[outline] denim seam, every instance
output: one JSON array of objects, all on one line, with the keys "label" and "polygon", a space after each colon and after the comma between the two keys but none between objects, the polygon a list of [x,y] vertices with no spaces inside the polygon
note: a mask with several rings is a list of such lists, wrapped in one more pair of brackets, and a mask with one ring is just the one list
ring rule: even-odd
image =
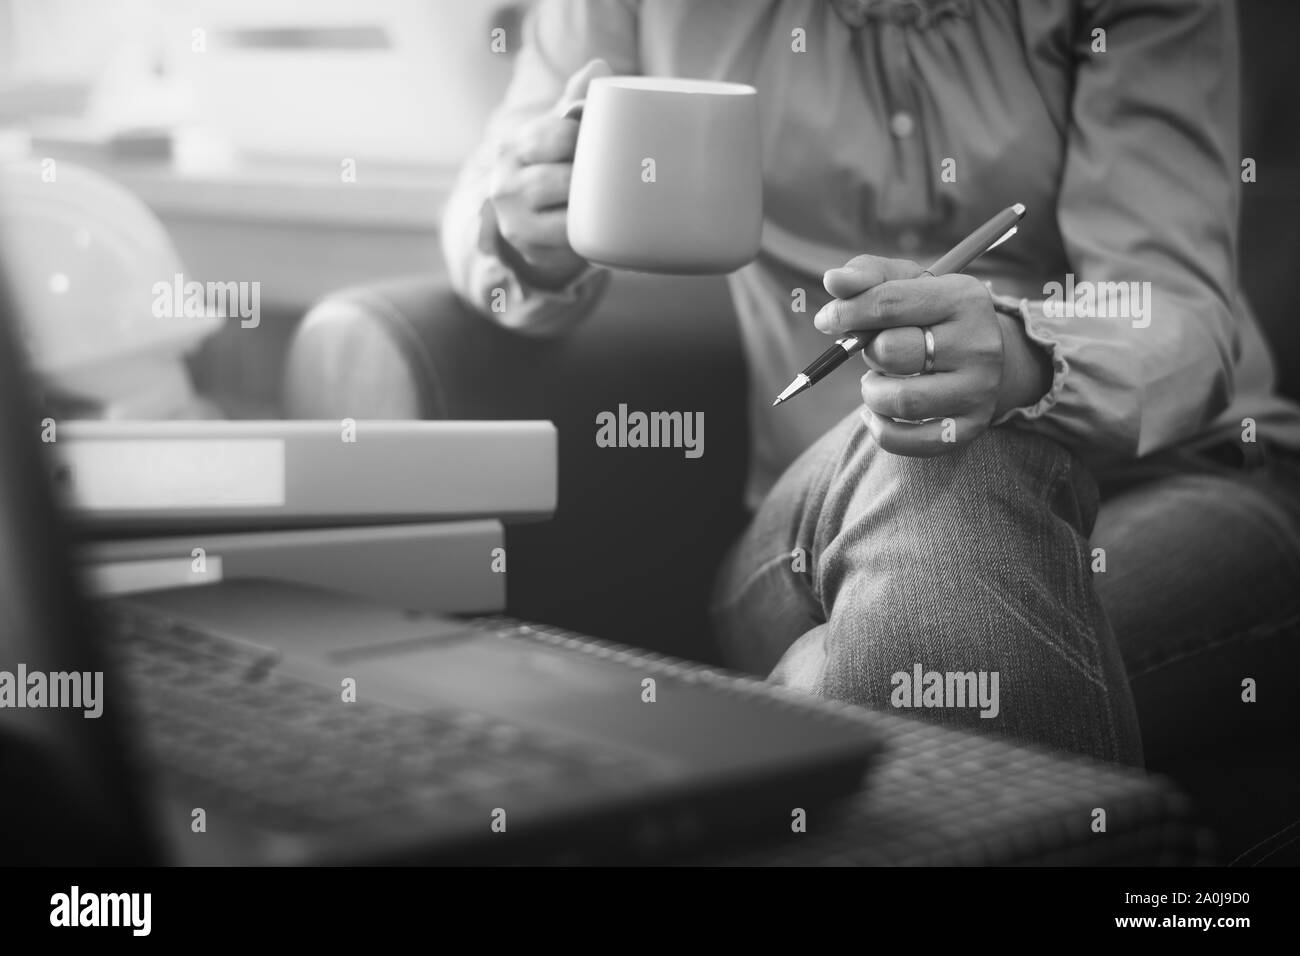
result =
[{"label": "denim seam", "polygon": [[991,587],[981,579],[975,578],[977,583],[1001,603],[1004,608],[1026,627],[1030,634],[1053,651],[1065,662],[1091,683],[1103,690],[1107,690],[1101,669],[1088,661],[1086,656],[1052,640],[1030,621],[1023,617],[995,588]]},{"label": "denim seam", "polygon": [[[1229,862],[1229,866],[1235,865],[1245,857],[1291,830],[1300,826],[1300,820],[1292,822],[1254,844]],[[1300,833],[1297,834],[1273,847],[1269,852],[1252,861],[1252,865],[1257,865],[1288,846],[1300,839]]]},{"label": "denim seam", "polygon": [[714,602],[711,607],[717,610],[723,610],[734,607],[743,602],[750,587],[772,568],[787,561],[792,557],[793,551],[777,555],[762,563],[747,576],[729,595]]},{"label": "denim seam", "polygon": [[[1045,500],[1049,502],[1057,497],[1063,486],[1071,488],[1071,495],[1076,501],[1079,496],[1072,491],[1073,481],[1070,473],[1083,467],[1074,454],[1067,449],[1062,448],[1063,454],[1057,456],[1053,463],[1053,471],[1046,485],[1048,489]],[[1100,661],[1101,649],[1096,637],[1083,618],[1076,614],[1072,607],[1066,610],[1075,625],[1085,634],[1092,647],[1094,656]],[[1074,528],[1087,548],[1089,543],[1091,529],[1080,528]],[[1080,573],[1085,581],[1085,592],[1091,585],[1094,589],[1093,596],[1099,600],[1092,582],[1087,576],[1092,574],[1091,570],[1085,570]],[[1094,505],[1091,525],[1095,525],[1097,506]],[[1083,568],[1089,567],[1085,559]],[[1086,516],[1080,514],[1081,519]]]},{"label": "denim seam", "polygon": [[1283,850],[1292,844],[1300,840],[1300,834],[1296,835],[1280,843],[1255,861],[1256,866],[1270,857]]},{"label": "denim seam", "polygon": [[1070,454],[1063,446],[1059,446],[1061,452],[1053,455],[1050,465],[1050,471],[1042,485],[1044,501],[1050,502],[1055,495],[1060,485],[1068,480],[1066,472],[1072,463]]},{"label": "denim seam", "polygon": [[[1102,692],[1101,712],[1104,720],[1111,758],[1117,760],[1121,757],[1117,728],[1113,710],[1109,703],[1114,697],[1114,689],[1109,686],[1103,661],[1103,652],[1097,636],[1091,627],[1070,608],[1068,614],[1085,638],[1091,650],[1091,663],[1095,673],[1094,685]],[[1067,449],[1062,448],[1063,453],[1055,458],[1052,478],[1048,483],[1048,502],[1057,497],[1063,486],[1071,486],[1071,496],[1077,501],[1078,495],[1073,493],[1071,472],[1084,468],[1077,457]],[[1086,575],[1091,574],[1086,562],[1080,572],[1083,576],[1085,596],[1088,589],[1094,587],[1093,596],[1104,618],[1104,612],[1092,581]],[[1087,546],[1091,530],[1080,527],[1073,529]],[[1097,505],[1094,505],[1092,518],[1095,525]],[[1078,559],[1077,550],[1072,556],[1073,561]],[[1131,691],[1130,686],[1124,686],[1125,690]]]},{"label": "denim seam", "polygon": [[[854,426],[846,430],[846,436],[832,455],[828,455],[812,487],[826,489],[820,501],[816,502],[816,518],[813,524],[812,550],[817,554],[825,553],[826,548],[818,548],[817,544],[822,538],[821,529],[828,510],[827,502],[835,491],[835,473],[840,471],[846,456],[846,450],[857,440],[859,427],[866,430],[866,423],[862,416],[862,408],[855,411],[858,421]],[[810,587],[821,620],[830,621],[829,605],[823,590],[820,560],[811,562]],[[829,480],[822,480],[828,471],[832,473]],[[861,441],[873,441],[869,433]]]},{"label": "denim seam", "polygon": [[1274,636],[1286,628],[1300,624],[1300,613],[1284,618],[1257,625],[1244,631],[1238,631],[1215,640],[1209,644],[1198,646],[1193,649],[1185,649],[1159,661],[1153,662],[1144,662],[1140,671],[1129,670],[1129,682],[1147,676],[1172,664],[1216,650],[1231,643],[1255,640]]}]

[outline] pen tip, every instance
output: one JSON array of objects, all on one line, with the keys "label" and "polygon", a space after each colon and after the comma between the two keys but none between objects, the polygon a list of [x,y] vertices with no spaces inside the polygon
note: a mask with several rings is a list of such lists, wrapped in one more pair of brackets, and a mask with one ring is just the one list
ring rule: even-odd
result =
[{"label": "pen tip", "polygon": [[800,373],[777,397],[773,404],[773,408],[803,391],[810,386],[811,382],[805,373]]}]

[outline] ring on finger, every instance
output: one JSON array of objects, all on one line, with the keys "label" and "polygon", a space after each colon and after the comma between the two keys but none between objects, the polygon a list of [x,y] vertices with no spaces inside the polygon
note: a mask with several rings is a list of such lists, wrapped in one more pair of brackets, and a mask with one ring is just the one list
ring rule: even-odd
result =
[{"label": "ring on finger", "polygon": [[921,374],[930,374],[934,371],[935,363],[935,340],[932,330],[928,327],[922,329],[924,337],[924,359]]}]

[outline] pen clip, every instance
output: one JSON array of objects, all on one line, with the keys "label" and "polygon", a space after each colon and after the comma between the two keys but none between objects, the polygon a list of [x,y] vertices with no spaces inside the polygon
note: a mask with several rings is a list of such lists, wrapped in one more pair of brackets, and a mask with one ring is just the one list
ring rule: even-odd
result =
[{"label": "pen clip", "polygon": [[1012,227],[995,242],[989,246],[987,251],[990,251],[1008,240],[1018,232],[1018,225]]}]

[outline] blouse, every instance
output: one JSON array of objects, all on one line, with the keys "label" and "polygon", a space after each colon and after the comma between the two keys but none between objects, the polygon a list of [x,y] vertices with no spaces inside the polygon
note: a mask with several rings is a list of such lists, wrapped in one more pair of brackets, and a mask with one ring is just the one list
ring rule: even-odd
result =
[{"label": "blouse", "polygon": [[[568,77],[594,56],[604,57],[616,73],[716,79],[752,84],[758,91],[764,183],[762,249],[754,261],[728,276],[750,372],[751,463],[746,499],[754,506],[799,453],[861,403],[858,377],[843,370],[775,410],[771,400],[829,341],[812,327],[812,316],[828,299],[821,274],[867,252],[929,263],[1000,209],[1021,202],[1029,209],[1018,233],[969,269],[1022,318],[1029,338],[1050,354],[1053,381],[1041,399],[994,422],[1035,431],[1065,444],[1099,469],[1171,447],[1241,439],[1251,418],[1253,437],[1300,448],[1300,409],[1275,393],[1273,364],[1258,325],[1239,288],[1236,261],[1240,188],[1238,56],[1234,4],[1214,0],[541,0],[530,11],[510,86],[479,150],[467,161],[444,215],[443,247],[455,289],[488,316],[527,333],[556,334],[590,313],[610,278],[603,268],[590,267],[560,291],[528,287],[503,260],[486,193],[498,142],[523,120],[555,108]],[[863,12],[857,19],[841,14],[847,3]],[[504,312],[490,307],[504,289]]]}]

